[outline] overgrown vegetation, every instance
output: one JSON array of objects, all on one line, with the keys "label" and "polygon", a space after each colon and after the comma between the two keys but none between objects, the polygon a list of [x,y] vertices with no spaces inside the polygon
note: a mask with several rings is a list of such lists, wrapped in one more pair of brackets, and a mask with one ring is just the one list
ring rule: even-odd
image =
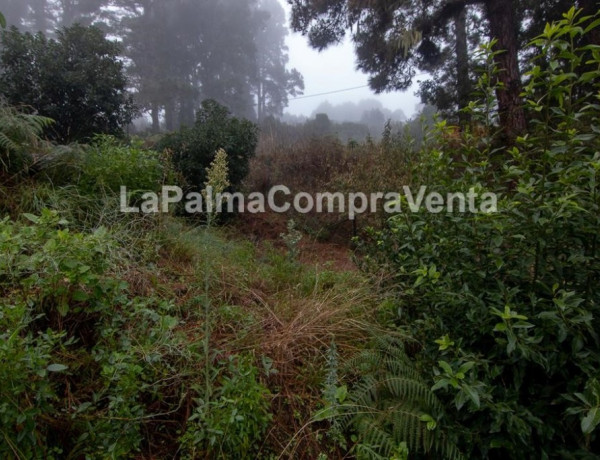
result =
[{"label": "overgrown vegetation", "polygon": [[[307,387],[307,401],[298,400],[288,386],[320,378],[319,351],[330,335],[339,333],[342,344],[355,340],[361,299],[369,301],[370,294],[351,277],[303,268],[271,248],[263,255],[244,242],[227,241],[215,231],[188,228],[176,221],[104,222],[108,226],[79,232],[71,229],[77,225],[61,218],[62,211],[43,210],[41,215],[26,214],[17,222],[5,217],[0,230],[3,259],[0,269],[2,284],[2,388],[0,452],[4,458],[19,458],[80,456],[119,458],[140,452],[161,456],[179,452],[186,457],[254,458],[275,450],[277,436],[291,436],[311,415],[310,407],[318,401],[318,386]],[[150,232],[146,238],[132,239],[126,232]],[[282,423],[282,417],[294,413],[298,419]],[[205,300],[210,298],[211,312],[204,310]],[[287,407],[273,411],[274,405]]]},{"label": "overgrown vegetation", "polygon": [[53,124],[53,120],[48,118],[35,115],[25,114],[8,105],[4,99],[0,99],[0,160],[2,173],[19,173],[25,171],[34,161],[30,153],[40,148],[43,143],[40,137],[43,133],[44,129]]},{"label": "overgrown vegetation", "polygon": [[233,187],[238,187],[242,180],[247,175],[249,161],[255,152],[258,134],[256,126],[249,121],[231,116],[227,109],[216,102],[211,100],[207,100],[202,103],[202,107],[196,116],[196,122],[192,128],[183,127],[180,131],[165,136],[156,147],[161,150],[167,150],[173,152],[173,163],[184,176],[190,186],[197,191],[201,189],[206,180],[206,169],[219,149],[224,149],[229,156],[229,181]]},{"label": "overgrown vegetation", "polygon": [[[501,196],[498,213],[480,214],[406,212],[390,219],[385,229],[371,232],[369,239],[361,244],[366,264],[386,271],[395,296],[387,315],[390,327],[410,337],[408,351],[444,408],[443,412],[419,408],[434,432],[442,427],[450,432],[466,458],[549,458],[555,456],[585,458],[598,450],[598,359],[599,298],[595,288],[600,274],[597,240],[599,224],[597,105],[600,57],[597,47],[576,48],[576,39],[598,23],[581,17],[572,8],[560,22],[550,25],[532,42],[539,50],[525,88],[526,109],[531,121],[530,132],[509,149],[499,148],[491,127],[495,117],[492,82],[494,65],[478,79],[481,98],[470,105],[471,116],[486,127],[484,138],[464,131],[456,148],[440,141],[449,128],[440,121],[413,169],[413,182],[429,184],[443,195],[458,190],[493,191]],[[373,441],[373,432],[359,430],[360,439],[370,440],[377,455],[387,458],[383,445]],[[397,444],[407,438],[384,424],[385,433]],[[483,50],[483,63],[493,63],[491,47]],[[377,395],[369,406],[377,407],[384,395]],[[393,412],[383,420],[393,421]]]},{"label": "overgrown vegetation", "polygon": [[[167,156],[100,136],[89,146],[52,147],[40,163],[36,178],[3,181],[1,205],[5,216],[0,223],[0,287],[2,294],[0,309],[0,375],[4,384],[0,392],[0,455],[4,458],[121,458],[139,455],[226,458],[269,457],[286,443],[289,449],[319,452],[317,432],[299,440],[293,437],[310,418],[319,398],[323,354],[332,333],[347,351],[362,334],[361,319],[373,298],[362,276],[303,266],[267,244],[256,247],[221,229],[196,228],[171,216],[135,215],[119,213],[119,186],[125,184],[132,190],[156,190],[171,172]],[[227,155],[221,150],[205,181],[217,190],[227,186]],[[27,152],[34,138],[17,145]]]},{"label": "overgrown vegetation", "polygon": [[[581,45],[600,22],[572,9],[531,43],[538,51],[531,64],[523,95],[529,130],[507,147],[498,126],[498,69],[494,42],[480,49],[478,85],[467,110],[471,125],[460,129],[439,119],[420,141],[386,128],[380,142],[347,143],[317,137],[283,154],[274,138],[262,142],[260,154],[250,161],[257,143],[256,127],[213,102],[205,102],[194,127],[167,136],[150,151],[138,140],[120,141],[105,134],[94,135],[86,145],[55,146],[39,137],[51,121],[4,104],[0,108],[0,210],[0,397],[0,458],[329,458],[388,459],[429,458],[595,458],[599,449],[600,404],[599,301],[600,255],[597,242],[600,225],[599,145],[600,46]],[[159,191],[161,184],[186,182],[205,195],[242,186],[263,192],[280,182],[295,191],[385,192],[424,185],[444,196],[460,191],[498,194],[498,212],[429,212],[411,209],[403,197],[403,212],[390,216],[380,210],[349,228],[346,215],[269,216],[271,241],[251,241],[244,227],[250,217],[241,215],[232,227],[219,227],[212,213],[203,221],[163,214],[130,214],[119,212],[120,188],[125,185],[133,202],[145,191]],[[302,254],[314,239],[349,239],[352,230],[360,272],[342,270],[332,263],[307,264]]]}]

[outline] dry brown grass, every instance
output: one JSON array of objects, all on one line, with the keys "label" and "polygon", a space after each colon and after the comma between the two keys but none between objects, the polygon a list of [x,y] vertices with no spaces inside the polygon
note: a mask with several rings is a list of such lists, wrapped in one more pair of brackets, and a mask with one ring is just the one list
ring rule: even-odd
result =
[{"label": "dry brown grass", "polygon": [[353,291],[316,291],[307,297],[299,298],[292,292],[283,292],[276,296],[264,296],[257,292],[252,292],[261,310],[260,320],[252,333],[255,348],[272,360],[277,373],[267,377],[268,388],[275,389],[271,407],[275,418],[268,436],[268,444],[285,458],[315,458],[321,448],[318,433],[326,429],[326,425],[309,423],[322,401],[322,383],[327,373],[326,354],[333,340],[343,356],[347,356],[356,349],[367,335],[367,320],[369,307],[373,305],[373,300],[363,287],[358,287]]}]

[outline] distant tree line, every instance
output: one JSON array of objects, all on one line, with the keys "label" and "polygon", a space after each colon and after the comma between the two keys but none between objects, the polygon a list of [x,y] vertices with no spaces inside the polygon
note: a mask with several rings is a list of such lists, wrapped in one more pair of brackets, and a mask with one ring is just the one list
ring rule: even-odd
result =
[{"label": "distant tree line", "polygon": [[[329,138],[350,146],[372,141],[379,141],[386,136],[401,136],[405,135],[419,145],[424,136],[424,130],[432,125],[436,111],[435,107],[426,105],[411,119],[399,121],[384,117],[383,113],[374,109],[365,112],[360,122],[335,120],[326,113],[316,113],[310,118],[296,118],[287,116],[280,120],[270,116],[260,123],[261,141],[264,145],[277,146],[284,149],[291,145],[298,144],[314,139]],[[373,120],[368,117],[374,113],[378,114]]]}]

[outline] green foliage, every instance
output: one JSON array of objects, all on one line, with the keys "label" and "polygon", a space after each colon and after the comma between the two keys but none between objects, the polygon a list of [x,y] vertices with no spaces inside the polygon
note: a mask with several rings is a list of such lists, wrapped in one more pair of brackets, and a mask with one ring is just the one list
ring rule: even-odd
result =
[{"label": "green foliage", "polygon": [[52,429],[52,423],[42,423],[43,419],[54,420],[57,415],[57,404],[61,382],[60,375],[72,367],[66,364],[68,348],[77,341],[86,342],[85,324],[94,321],[97,314],[107,310],[122,289],[122,283],[102,277],[106,267],[104,256],[110,247],[105,230],[99,229],[95,234],[86,236],[70,232],[55,213],[46,210],[41,216],[25,215],[30,225],[18,225],[7,218],[0,221],[0,246],[4,256],[0,265],[0,287],[3,293],[0,314],[0,333],[2,337],[2,356],[0,370],[4,383],[0,405],[2,414],[1,432],[7,444],[0,444],[2,456],[16,455],[27,457],[43,456],[54,453],[47,441]]},{"label": "green foliage", "polygon": [[187,458],[197,458],[204,452],[212,458],[255,458],[253,454],[263,435],[271,418],[269,411],[268,390],[258,380],[258,371],[249,356],[230,356],[225,363],[226,371],[220,376],[221,384],[216,395],[209,401],[199,397],[194,413],[188,420],[188,428],[182,439],[182,445],[187,451]]},{"label": "green foliage", "polygon": [[238,187],[248,172],[249,159],[254,155],[257,143],[257,127],[249,121],[232,117],[226,108],[211,100],[203,101],[202,109],[198,112],[195,125],[191,128],[184,128],[180,131],[166,136],[159,144],[157,148],[161,150],[167,149],[173,153],[173,162],[178,171],[184,176],[189,184],[199,191],[207,180],[206,171],[210,165],[219,149],[226,151],[228,156],[229,180],[234,188]]},{"label": "green foliage", "polygon": [[[384,231],[374,232],[362,244],[370,259],[393,271],[392,285],[397,292],[396,315],[390,326],[402,328],[421,345],[411,352],[446,409],[445,426],[458,437],[458,446],[469,457],[547,458],[551,456],[589,456],[598,449],[597,382],[600,365],[599,331],[600,299],[596,286],[600,278],[598,236],[600,213],[598,118],[597,96],[600,78],[600,52],[597,46],[577,47],[577,39],[599,24],[571,10],[558,22],[550,25],[532,43],[539,51],[528,77],[524,95],[532,129],[508,150],[500,147],[491,130],[461,132],[459,146],[449,143],[449,128],[441,122],[430,136],[413,173],[413,180],[443,194],[471,189],[498,193],[498,213],[447,213],[407,212],[393,217]],[[494,106],[489,88],[494,70],[479,79],[480,103],[471,104],[472,117],[487,127]]]},{"label": "green foliage", "polygon": [[169,429],[155,420],[156,415],[177,408],[185,394],[184,381],[190,380],[194,360],[191,348],[175,330],[180,321],[173,315],[173,304],[153,298],[141,299],[127,297],[127,284],[106,274],[115,262],[116,242],[106,229],[99,228],[93,234],[73,233],[55,212],[45,211],[39,216],[25,214],[23,224],[5,219],[0,222],[0,248],[5,255],[0,265],[0,288],[3,295],[0,305],[0,375],[4,384],[0,392],[0,430],[3,440],[0,444],[0,455],[4,458],[49,458],[80,457],[125,458],[140,450],[144,431],[150,423],[158,432]]},{"label": "green foliage", "polygon": [[169,180],[169,168],[168,159],[162,158],[159,153],[145,149],[138,143],[134,142],[129,145],[124,145],[114,138],[109,136],[97,136],[89,147],[83,153],[82,162],[75,181],[82,193],[119,193],[120,187],[125,186],[131,192],[138,193],[142,191],[158,191],[163,180]]},{"label": "green foliage", "polygon": [[2,222],[2,252],[5,256],[2,261],[0,269],[4,276],[3,281],[8,284],[18,281],[21,291],[21,300],[33,308],[35,313],[52,314],[55,310],[64,318],[72,308],[79,312],[82,305],[91,310],[96,308],[94,299],[90,305],[90,298],[110,291],[111,287],[104,284],[99,276],[106,268],[104,256],[110,248],[105,229],[100,228],[92,235],[72,234],[65,226],[67,222],[59,218],[56,213],[45,210],[40,217],[28,213],[23,216],[35,225],[27,226],[18,226],[6,218]]},{"label": "green foliage", "polygon": [[126,91],[127,84],[122,63],[119,59],[119,45],[108,40],[99,28],[74,25],[57,32],[57,39],[48,39],[41,33],[34,35],[19,32],[15,27],[2,33],[2,50],[0,56],[2,67],[0,74],[0,91],[11,105],[26,106],[40,115],[54,119],[56,123],[44,132],[50,137],[63,142],[88,140],[98,133],[122,135],[125,126],[130,123],[135,112],[130,97]]},{"label": "green foliage", "polygon": [[373,347],[362,351],[346,364],[347,371],[360,377],[346,393],[345,386],[339,387],[345,391],[336,393],[337,403],[329,406],[321,415],[333,416],[335,423],[355,434],[351,437],[355,442],[353,449],[358,459],[378,459],[401,458],[409,452],[429,454],[435,453],[445,458],[462,458],[453,440],[449,439],[443,427],[439,426],[444,421],[444,411],[443,406],[407,355],[401,341],[385,336],[374,338]]},{"label": "green foliage", "polygon": [[[83,223],[98,218],[107,220],[107,213],[111,213],[110,222],[115,223],[119,218],[115,213],[120,210],[120,195],[121,187],[126,187],[128,204],[135,203],[146,192],[159,192],[161,185],[178,183],[181,179],[173,170],[170,158],[167,153],[160,153],[144,148],[139,141],[134,140],[126,144],[111,136],[99,135],[94,137],[93,142],[87,145],[56,146],[37,163],[37,177],[53,185],[54,189],[44,201],[44,206],[53,208],[69,216],[73,224]],[[64,203],[56,202],[63,199]]]},{"label": "green foliage", "polygon": [[[162,156],[142,149],[138,144],[124,145],[107,136],[100,136],[90,145],[54,146],[37,167],[47,178],[41,183],[31,180],[2,188],[2,210],[14,217],[0,220],[0,380],[0,458],[135,458],[141,456],[163,457],[174,454],[234,458],[265,456],[294,433],[288,425],[272,422],[273,414],[300,423],[319,398],[318,368],[321,344],[334,333],[355,341],[359,327],[348,312],[351,307],[361,311],[370,296],[359,275],[307,268],[289,261],[278,249],[259,253],[252,242],[241,244],[212,229],[188,227],[180,220],[120,213],[115,192],[122,183],[130,189],[154,189],[169,173],[167,151]],[[239,351],[260,348],[266,377],[257,369],[254,354]],[[276,369],[292,355],[299,358],[279,376]],[[283,386],[307,387],[306,401]],[[282,392],[282,398],[271,398],[267,386]],[[272,322],[285,327],[277,331],[264,326]]]},{"label": "green foliage", "polygon": [[42,144],[41,136],[44,130],[53,124],[52,120],[48,118],[24,113],[17,109],[9,106],[4,99],[0,98],[0,158],[1,168],[5,171],[19,171],[32,164],[32,159],[29,154]]},{"label": "green foliage", "polygon": [[291,262],[297,260],[300,251],[299,244],[303,236],[301,232],[297,229],[295,221],[292,219],[290,219],[287,224],[287,233],[281,233],[280,237],[285,244],[288,250],[288,257]]}]

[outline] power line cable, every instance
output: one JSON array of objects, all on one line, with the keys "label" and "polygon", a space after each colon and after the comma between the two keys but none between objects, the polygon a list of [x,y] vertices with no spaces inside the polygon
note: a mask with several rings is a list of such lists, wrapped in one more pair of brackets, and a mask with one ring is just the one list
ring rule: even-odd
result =
[{"label": "power line cable", "polygon": [[289,101],[291,101],[309,98],[321,96],[338,93],[360,89],[369,87],[369,85],[364,85],[360,86],[349,88],[320,93],[309,95],[301,96],[293,98],[290,98]]},{"label": "power line cable", "polygon": [[[288,99],[288,101],[292,101],[310,98],[328,95],[333,94],[350,91],[369,87],[368,83],[367,85],[364,85],[348,88],[336,90],[314,94],[301,96]],[[422,73],[411,77],[415,78],[423,76],[428,75],[427,73]]]}]

